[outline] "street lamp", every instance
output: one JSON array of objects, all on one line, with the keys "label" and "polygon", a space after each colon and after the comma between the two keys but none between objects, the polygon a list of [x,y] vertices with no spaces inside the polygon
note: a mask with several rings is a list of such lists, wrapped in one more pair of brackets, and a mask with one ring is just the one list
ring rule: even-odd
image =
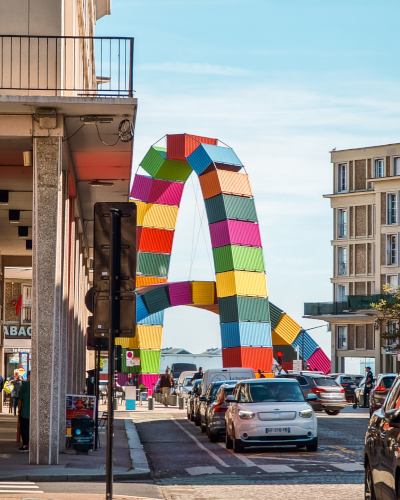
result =
[{"label": "street lamp", "polygon": [[302,334],[302,364],[303,370],[307,369],[307,365],[305,366],[304,367],[305,357],[305,332],[307,332],[314,329],[320,328],[325,326],[327,325],[321,325],[307,329],[303,329],[302,327],[299,333]]}]

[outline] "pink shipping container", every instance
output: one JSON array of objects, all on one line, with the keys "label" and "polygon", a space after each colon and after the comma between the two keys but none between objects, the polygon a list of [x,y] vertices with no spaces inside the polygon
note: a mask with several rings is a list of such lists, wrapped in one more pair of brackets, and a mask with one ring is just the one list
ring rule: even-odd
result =
[{"label": "pink shipping container", "polygon": [[310,366],[311,370],[321,371],[325,374],[330,373],[331,369],[331,362],[322,349],[319,347],[307,361]]},{"label": "pink shipping container", "polygon": [[159,374],[144,374],[138,376],[138,387],[142,384],[148,388],[148,395],[151,396],[153,392],[155,384],[156,384],[159,378]]},{"label": "pink shipping container", "polygon": [[184,187],[184,183],[176,182],[154,179],[152,182],[148,197],[148,202],[153,203],[166,205],[179,206],[181,199]]},{"label": "pink shipping container", "polygon": [[192,303],[192,299],[190,286],[190,282],[184,282],[180,283],[174,283],[169,285],[169,293],[171,306],[187,305]]},{"label": "pink shipping container", "polygon": [[201,143],[216,145],[218,144],[218,140],[213,138],[209,138],[200,136],[196,136],[191,134],[174,134],[172,135],[167,135],[167,158],[170,159],[182,161],[187,161],[186,159],[199,145]]},{"label": "pink shipping container", "polygon": [[261,247],[261,240],[259,228],[259,225],[254,223],[234,220],[227,220],[219,222],[210,225],[210,232],[212,247],[216,248],[228,245],[237,245],[257,247]]},{"label": "pink shipping container", "polygon": [[131,191],[130,197],[144,202],[148,202],[149,195],[153,182],[153,178],[148,176],[136,175],[135,176]]}]

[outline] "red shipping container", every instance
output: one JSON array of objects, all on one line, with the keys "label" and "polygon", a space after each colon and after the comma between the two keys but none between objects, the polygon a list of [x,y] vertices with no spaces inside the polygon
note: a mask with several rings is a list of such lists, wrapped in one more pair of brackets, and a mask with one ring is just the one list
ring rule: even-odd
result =
[{"label": "red shipping container", "polygon": [[235,347],[233,348],[226,348],[222,350],[223,368],[232,367],[241,367],[252,368],[256,373],[259,368],[264,372],[272,372],[273,356],[273,348],[253,347]]},{"label": "red shipping container", "polygon": [[184,183],[180,182],[176,182],[154,179],[152,182],[147,201],[150,203],[162,204],[164,205],[177,206],[179,207],[184,187]]},{"label": "red shipping container", "polygon": [[171,254],[174,235],[174,231],[169,230],[161,229],[150,228],[144,227],[141,231],[140,243],[137,249],[142,252],[160,253]]},{"label": "red shipping container", "polygon": [[281,365],[284,371],[293,370],[293,361],[288,361],[284,362],[281,362]]},{"label": "red shipping container", "polygon": [[188,134],[175,134],[173,135],[167,135],[167,158],[180,161],[187,161],[186,158],[198,147],[199,143],[201,143],[213,145],[217,145],[218,141],[217,139],[210,138]]},{"label": "red shipping container", "polygon": [[141,226],[137,226],[136,239],[136,250],[138,251],[140,246],[141,236],[143,227]]}]

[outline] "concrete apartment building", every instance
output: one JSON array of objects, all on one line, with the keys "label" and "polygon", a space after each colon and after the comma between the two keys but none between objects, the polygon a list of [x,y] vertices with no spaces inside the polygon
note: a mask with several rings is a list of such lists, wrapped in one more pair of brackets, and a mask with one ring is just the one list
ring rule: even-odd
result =
[{"label": "concrete apartment building", "polygon": [[[31,398],[29,463],[34,464],[56,464],[65,448],[66,423],[65,408],[66,395],[84,392],[88,357],[85,338],[88,312],[83,301],[92,279],[91,264],[93,257],[93,208],[97,201],[128,202],[132,159],[133,137],[137,105],[132,88],[133,38],[94,38],[95,23],[110,13],[110,0],[1,0],[0,5],[0,307],[0,373],[4,376],[9,373],[9,349],[24,353],[31,365]],[[31,317],[26,317],[28,304],[17,318],[11,304],[23,288],[23,280],[15,280],[12,286],[8,277],[10,269],[32,269],[30,297]],[[21,334],[30,319],[30,341]],[[21,335],[14,335],[17,327]]]},{"label": "concrete apartment building", "polygon": [[380,146],[330,152],[333,166],[333,193],[323,197],[330,199],[333,215],[333,233],[332,237],[333,257],[333,303],[305,303],[305,317],[327,321],[331,324],[332,340],[331,348],[332,372],[342,372],[346,371],[345,362],[346,357],[375,358],[375,373],[396,371],[396,357],[388,348],[387,341],[381,342],[379,332],[379,322],[368,304],[379,301],[385,282],[397,287],[399,283],[400,269],[399,247],[400,228],[399,197],[400,187],[400,143]]}]

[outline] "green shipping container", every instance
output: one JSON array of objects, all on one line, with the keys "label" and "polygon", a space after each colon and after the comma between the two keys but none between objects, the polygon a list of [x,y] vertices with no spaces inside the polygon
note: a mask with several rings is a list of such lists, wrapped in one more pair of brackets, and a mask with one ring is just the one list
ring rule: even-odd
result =
[{"label": "green shipping container", "polygon": [[188,163],[179,161],[166,159],[166,149],[152,146],[140,164],[141,167],[154,178],[173,181],[185,182],[192,172],[192,169]]},{"label": "green shipping container", "polygon": [[264,272],[265,268],[262,248],[233,245],[225,246],[213,249],[213,254],[216,274],[217,273],[225,272],[233,270],[239,270]]},{"label": "green shipping container", "polygon": [[206,210],[209,224],[210,224],[224,220],[229,219],[253,222],[258,222],[255,206],[254,199],[245,197],[222,194],[205,200]]},{"label": "green shipping container", "polygon": [[220,323],[226,323],[243,321],[252,322],[270,322],[270,311],[268,298],[238,296],[236,295],[218,299],[219,312],[220,316]]},{"label": "green shipping container", "polygon": [[137,270],[143,275],[148,276],[163,277],[167,277],[169,268],[170,258],[170,254],[159,254],[142,252],[138,252],[138,266]]},{"label": "green shipping container", "polygon": [[271,326],[273,330],[276,328],[276,327],[283,312],[283,311],[276,306],[274,304],[270,303],[270,308]]},{"label": "green shipping container", "polygon": [[149,290],[145,293],[140,295],[141,299],[142,299],[149,314],[154,314],[167,308],[171,307],[171,306],[167,290],[167,288],[163,286],[158,286]]},{"label": "green shipping container", "polygon": [[128,367],[126,365],[126,352],[130,349],[122,349],[122,373],[148,374],[151,373],[159,373],[161,354],[161,350],[133,350],[134,354],[134,357],[140,357],[140,366]]}]

